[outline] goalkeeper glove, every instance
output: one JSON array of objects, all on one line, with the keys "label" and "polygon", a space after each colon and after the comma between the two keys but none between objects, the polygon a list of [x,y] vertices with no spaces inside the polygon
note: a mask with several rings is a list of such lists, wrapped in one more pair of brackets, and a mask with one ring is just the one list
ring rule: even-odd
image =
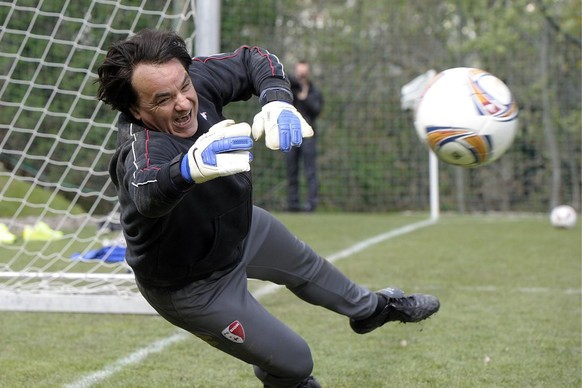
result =
[{"label": "goalkeeper glove", "polygon": [[254,118],[252,128],[252,135],[256,141],[265,133],[265,142],[267,147],[273,150],[281,149],[284,152],[288,152],[293,146],[297,147],[301,145],[303,137],[309,137],[313,136],[313,130],[293,105],[280,101],[273,101],[264,105],[261,111]]},{"label": "goalkeeper glove", "polygon": [[202,183],[221,176],[226,176],[250,170],[250,163],[252,156],[249,151],[253,145],[250,126],[246,123],[235,124],[233,120],[224,120],[211,127],[208,133],[204,134],[195,142],[181,161],[181,174],[188,182]]}]

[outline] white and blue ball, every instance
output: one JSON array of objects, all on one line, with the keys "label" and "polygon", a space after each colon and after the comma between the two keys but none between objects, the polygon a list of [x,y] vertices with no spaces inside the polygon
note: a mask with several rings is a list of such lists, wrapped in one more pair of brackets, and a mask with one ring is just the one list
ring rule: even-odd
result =
[{"label": "white and blue ball", "polygon": [[440,160],[450,164],[465,167],[476,167],[488,164],[496,160],[506,152],[513,142],[518,128],[518,107],[510,90],[500,79],[485,71],[474,68],[459,67],[446,70],[436,75],[426,88],[417,105],[415,113],[415,127],[418,135],[422,142],[437,155]]}]

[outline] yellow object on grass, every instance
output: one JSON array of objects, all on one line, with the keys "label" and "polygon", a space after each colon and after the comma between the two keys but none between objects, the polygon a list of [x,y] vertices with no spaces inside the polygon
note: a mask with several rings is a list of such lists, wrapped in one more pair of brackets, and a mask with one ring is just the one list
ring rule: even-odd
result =
[{"label": "yellow object on grass", "polygon": [[13,244],[16,240],[17,236],[11,233],[8,228],[7,225],[0,223],[0,243],[9,244]]},{"label": "yellow object on grass", "polygon": [[64,235],[62,231],[54,230],[47,224],[45,222],[39,221],[33,226],[25,226],[22,234],[24,240],[31,241],[47,241],[60,238]]}]

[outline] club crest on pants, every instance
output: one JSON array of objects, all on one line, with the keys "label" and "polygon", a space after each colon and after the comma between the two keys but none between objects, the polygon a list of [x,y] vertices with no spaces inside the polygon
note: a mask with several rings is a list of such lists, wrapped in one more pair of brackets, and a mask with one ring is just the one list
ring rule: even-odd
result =
[{"label": "club crest on pants", "polygon": [[245,334],[244,329],[241,323],[237,320],[228,325],[222,332],[222,335],[226,338],[236,343],[243,343],[245,339]]}]

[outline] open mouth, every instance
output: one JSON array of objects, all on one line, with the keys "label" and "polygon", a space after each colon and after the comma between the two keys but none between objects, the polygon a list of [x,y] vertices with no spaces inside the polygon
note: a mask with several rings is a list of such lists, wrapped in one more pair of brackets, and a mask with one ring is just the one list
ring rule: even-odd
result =
[{"label": "open mouth", "polygon": [[192,111],[191,109],[188,113],[175,119],[174,122],[177,127],[183,127],[187,126],[190,122],[192,117]]}]

